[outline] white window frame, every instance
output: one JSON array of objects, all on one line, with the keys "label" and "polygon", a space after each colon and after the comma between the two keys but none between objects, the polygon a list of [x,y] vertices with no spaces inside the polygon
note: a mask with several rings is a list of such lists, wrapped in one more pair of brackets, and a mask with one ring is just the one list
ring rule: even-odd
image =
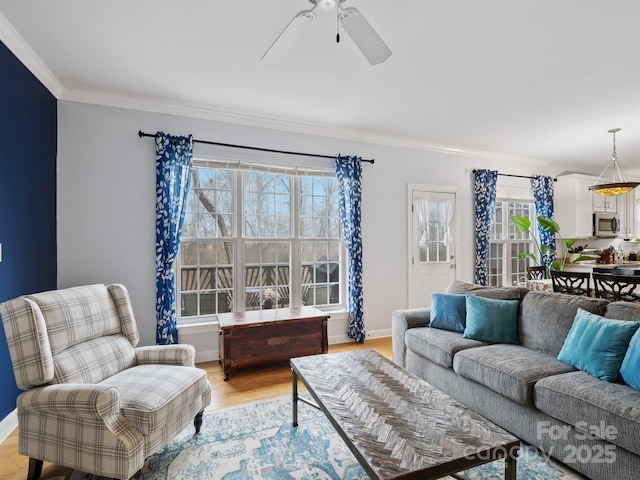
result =
[{"label": "white window frame", "polygon": [[[290,307],[298,307],[302,305],[301,269],[302,263],[302,243],[308,241],[332,241],[331,238],[300,237],[299,221],[300,217],[298,201],[300,197],[300,176],[336,177],[333,170],[284,166],[280,166],[221,161],[209,158],[194,158],[193,163],[198,166],[236,170],[234,174],[234,188],[232,233],[230,237],[212,239],[232,243],[234,276],[233,291],[234,304],[232,311],[237,312],[245,311],[245,281],[244,276],[245,260],[244,255],[246,242],[269,241],[263,238],[246,238],[244,215],[244,195],[242,173],[248,170],[270,173],[291,175],[290,204],[292,237],[274,237],[274,241],[288,242],[291,246],[290,269]],[[312,305],[322,311],[335,312],[345,311],[347,294],[346,289],[346,252],[341,234],[336,240],[340,243],[339,266],[339,304]],[[179,324],[194,324],[208,322],[216,319],[217,313],[188,316],[181,316],[181,256],[179,251],[175,263],[176,281],[177,319]],[[189,238],[190,241],[200,241],[196,238]],[[202,241],[212,241],[209,237]],[[241,302],[235,301],[242,298]]]},{"label": "white window frame", "polygon": [[[526,283],[526,269],[532,260],[527,258],[521,259],[517,259],[517,257],[511,257],[512,245],[519,244],[525,243],[529,244],[528,252],[539,256],[534,240],[529,233],[521,233],[516,230],[516,238],[510,238],[509,230],[515,229],[511,225],[510,217],[511,205],[516,204],[527,203],[531,204],[530,218],[532,225],[531,230],[537,235],[537,226],[534,200],[526,198],[496,198],[496,215],[493,222],[489,248],[489,255],[488,262],[495,261],[501,261],[501,274],[499,283],[495,281],[496,277],[489,272],[488,284],[492,286],[510,286],[517,285],[524,286]],[[498,202],[502,204],[500,222],[502,226],[501,238],[496,238],[496,232],[493,231],[497,221]],[[503,245],[503,255],[499,258],[494,258],[490,256],[491,252],[491,245]],[[512,265],[513,260],[517,260],[519,268],[515,280]]]}]

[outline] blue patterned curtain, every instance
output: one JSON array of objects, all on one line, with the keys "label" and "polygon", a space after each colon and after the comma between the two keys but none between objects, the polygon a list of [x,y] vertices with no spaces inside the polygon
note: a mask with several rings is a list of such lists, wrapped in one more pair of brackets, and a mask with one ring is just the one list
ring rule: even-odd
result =
[{"label": "blue patterned curtain", "polygon": [[338,182],[340,211],[343,239],[347,251],[348,273],[348,306],[350,319],[347,333],[348,337],[362,343],[365,339],[365,331],[363,313],[362,264],[361,212],[361,178],[362,174],[361,157],[342,157],[338,155],[336,159],[336,173]]},{"label": "blue patterned curtain", "polygon": [[495,213],[496,191],[496,187],[498,172],[484,169],[475,170],[474,187],[475,223],[475,270],[474,283],[481,285],[488,286],[488,254],[492,223]]},{"label": "blue patterned curtain", "polygon": [[[554,182],[553,177],[540,175],[536,175],[531,180],[531,184],[533,192],[535,205],[536,216],[543,215],[553,219],[554,209]],[[544,230],[539,224],[538,231],[540,243],[546,245],[555,251],[556,247],[556,243],[555,234]],[[540,259],[542,265],[548,266],[555,259],[555,255],[551,256],[546,256]]]},{"label": "blue patterned curtain", "polygon": [[159,131],[155,136],[156,146],[156,318],[157,322],[156,343],[160,345],[178,343],[176,315],[176,300],[174,264],[178,250],[184,217],[185,204],[191,176],[193,141],[192,136],[184,137],[174,137]]}]

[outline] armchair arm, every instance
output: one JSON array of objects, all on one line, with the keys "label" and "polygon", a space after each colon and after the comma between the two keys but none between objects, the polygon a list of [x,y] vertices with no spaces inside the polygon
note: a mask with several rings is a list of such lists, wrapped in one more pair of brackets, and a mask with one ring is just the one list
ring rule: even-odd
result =
[{"label": "armchair arm", "polygon": [[422,308],[395,310],[392,314],[392,351],[393,361],[402,367],[406,367],[406,354],[405,333],[409,328],[425,327],[430,324],[430,318],[431,308]]},{"label": "armchair arm", "polygon": [[77,417],[89,419],[102,419],[116,416],[120,409],[120,393],[118,388],[93,384],[55,384],[31,389],[21,394],[18,398],[18,411],[25,411],[32,410],[72,417]]},{"label": "armchair arm", "polygon": [[185,344],[175,344],[173,345],[161,345],[142,347],[138,347],[134,349],[137,365],[152,364],[160,364],[195,367],[195,350],[193,346]]}]

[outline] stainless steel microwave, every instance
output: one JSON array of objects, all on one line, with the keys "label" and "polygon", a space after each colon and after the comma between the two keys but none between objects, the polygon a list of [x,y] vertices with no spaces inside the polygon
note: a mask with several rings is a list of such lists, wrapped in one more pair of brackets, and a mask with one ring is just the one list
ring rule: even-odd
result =
[{"label": "stainless steel microwave", "polygon": [[593,235],[597,237],[616,237],[619,232],[619,220],[615,214],[607,213],[593,213]]}]

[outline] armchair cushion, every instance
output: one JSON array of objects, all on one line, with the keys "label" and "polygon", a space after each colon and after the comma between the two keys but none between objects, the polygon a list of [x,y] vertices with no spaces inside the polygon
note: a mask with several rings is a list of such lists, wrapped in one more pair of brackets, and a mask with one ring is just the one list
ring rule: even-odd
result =
[{"label": "armchair cushion", "polygon": [[120,391],[120,400],[122,413],[127,420],[133,424],[136,429],[146,435],[160,428],[172,418],[178,415],[192,405],[201,403],[202,393],[209,388],[205,371],[196,368],[166,365],[142,365],[127,369],[101,382],[100,386],[115,387]]}]

